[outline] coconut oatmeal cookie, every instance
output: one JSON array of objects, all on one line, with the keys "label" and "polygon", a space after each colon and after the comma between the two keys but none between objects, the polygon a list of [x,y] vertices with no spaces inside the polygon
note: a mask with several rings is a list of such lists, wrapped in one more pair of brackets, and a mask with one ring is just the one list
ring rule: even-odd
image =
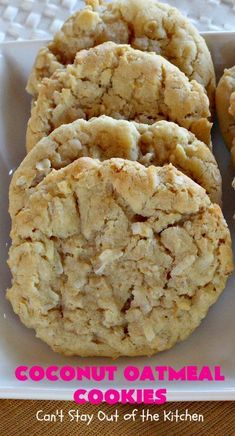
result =
[{"label": "coconut oatmeal cookie", "polygon": [[79,118],[87,119],[104,114],[119,119],[121,118],[151,124],[160,119],[166,119],[175,122],[193,132],[198,138],[210,146],[211,142],[210,136],[211,124],[208,119],[210,115],[209,102],[203,87],[194,80],[190,81],[180,70],[162,57],[152,53],[146,53],[132,48],[126,45],[117,45],[111,42],[107,42],[89,50],[84,50],[78,53],[73,65],[68,65],[65,70],[57,70],[50,79],[44,79],[43,83],[40,88],[38,99],[33,107],[27,130],[27,150],[31,149],[39,140],[52,132],[55,128]]},{"label": "coconut oatmeal cookie", "polygon": [[235,165],[235,66],[229,69],[225,69],[224,73],[220,80],[216,90],[216,106],[220,127],[226,144],[230,150],[231,154],[234,163]]},{"label": "coconut oatmeal cookie", "polygon": [[194,26],[176,9],[166,4],[159,3],[153,0],[118,0],[108,3],[96,0],[90,0],[84,9],[76,13],[67,20],[51,42],[40,50],[36,59],[27,87],[29,92],[36,98],[42,78],[49,77],[58,68],[62,68],[66,65],[73,62],[77,52],[83,49],[87,49],[108,41],[112,41],[121,44],[131,44],[134,48],[144,51],[151,51],[161,55],[174,64],[187,75],[190,80],[194,79],[204,86],[207,91],[210,101],[213,103],[215,87],[215,73],[210,53],[204,40]]},{"label": "coconut oatmeal cookie", "polygon": [[28,154],[16,171],[13,176],[10,188],[10,212],[12,219],[26,203],[27,199],[34,189],[50,171],[64,167],[80,157],[88,156],[102,160],[117,157],[138,161],[146,166],[153,165],[160,166],[171,163],[202,186],[210,197],[212,202],[221,203],[221,176],[215,159],[208,147],[187,130],[173,123],[165,121],[159,121],[151,125],[140,124],[123,120],[118,120],[105,116],[86,121],[81,119],[55,129],[48,137],[42,139]]},{"label": "coconut oatmeal cookie", "polygon": [[61,170],[53,171],[35,188],[25,207],[16,215],[11,233],[13,242],[10,251],[9,264],[13,275],[12,286],[7,292],[7,297],[21,320],[27,327],[35,329],[36,335],[47,343],[56,351],[67,355],[96,356],[150,355],[173,346],[176,342],[185,339],[198,326],[210,307],[217,299],[224,288],[232,267],[232,256],[230,235],[219,206],[212,204],[204,189],[170,165],[162,167],[145,167],[139,163],[120,159],[112,159],[101,162],[88,158],[81,158]]}]

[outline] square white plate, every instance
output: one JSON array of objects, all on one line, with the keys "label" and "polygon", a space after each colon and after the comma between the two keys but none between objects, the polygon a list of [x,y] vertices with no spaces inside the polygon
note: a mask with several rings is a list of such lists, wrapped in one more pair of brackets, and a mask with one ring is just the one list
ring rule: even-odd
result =
[{"label": "square white plate", "polygon": [[[161,353],[151,358],[123,358],[113,362],[108,359],[64,358],[54,353],[42,342],[34,337],[34,332],[24,327],[13,313],[10,305],[5,299],[5,291],[10,283],[10,275],[6,262],[9,245],[9,236],[10,222],[8,214],[8,188],[12,172],[19,164],[24,155],[25,131],[30,109],[30,99],[24,90],[27,78],[37,51],[44,42],[26,42],[7,43],[0,45],[0,192],[0,245],[1,249],[0,280],[1,295],[0,304],[0,398],[16,398],[72,400],[74,391],[80,387],[88,389],[96,386],[93,382],[71,382],[67,383],[43,381],[39,383],[31,382],[20,382],[15,379],[14,372],[17,365],[70,365],[74,366],[114,364],[118,366],[120,375],[115,382],[102,382],[98,386],[102,391],[111,386],[117,389],[132,387],[137,388],[151,387],[156,389],[160,384],[151,382],[147,383],[128,384],[121,376],[122,368],[128,364],[143,366],[169,365],[179,369],[186,365],[211,366],[220,365],[226,378],[224,382],[164,382],[160,385],[168,389],[168,400],[235,400],[235,298],[234,293],[235,275],[230,279],[226,289],[217,303],[211,308],[207,317],[189,339],[177,345],[169,351]],[[213,133],[214,148],[223,177],[223,195],[224,213],[235,240],[234,226],[232,220],[235,209],[234,193],[230,184],[235,173],[217,127]],[[218,78],[224,68],[235,64],[235,33],[209,33],[205,35],[213,55]]]}]

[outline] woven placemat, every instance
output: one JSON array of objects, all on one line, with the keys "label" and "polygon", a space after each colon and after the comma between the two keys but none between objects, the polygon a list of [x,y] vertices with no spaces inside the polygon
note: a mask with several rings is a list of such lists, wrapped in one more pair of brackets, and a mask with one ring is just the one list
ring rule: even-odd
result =
[{"label": "woven placemat", "polygon": [[[84,1],[80,0],[0,0],[0,41],[20,40],[31,39],[48,39],[60,28],[64,20],[75,11],[84,6]],[[196,26],[200,31],[211,30],[235,30],[235,0],[161,0],[179,8]]]},{"label": "woven placemat", "polygon": [[[160,406],[144,406],[145,412],[148,408],[151,414],[158,413],[163,417],[163,411],[174,411],[178,409],[180,413],[184,413],[187,408],[191,416],[193,413],[202,414],[204,418],[204,422],[192,422],[188,421],[184,422],[163,422],[162,418],[159,422],[150,421],[142,423],[140,417],[134,422],[124,422],[123,415],[131,412],[136,407],[137,407],[140,413],[142,409],[140,406],[111,406],[104,405],[100,406],[90,406],[92,405],[79,406],[72,402],[56,401],[46,401],[0,400],[0,436],[39,436],[43,435],[48,436],[69,436],[73,435],[96,436],[114,436],[118,435],[123,436],[139,435],[144,436],[178,436],[176,435],[185,436],[192,435],[203,436],[235,436],[235,402],[193,402],[170,403]],[[69,410],[78,409],[80,413],[94,414],[94,419],[88,427],[85,423],[69,422],[68,419],[63,422],[38,422],[35,417],[37,410],[42,410],[48,414],[53,413],[57,410],[63,409],[65,416]],[[109,415],[114,414],[117,408],[120,417],[117,422],[101,422],[96,417],[99,410],[103,411]]]}]

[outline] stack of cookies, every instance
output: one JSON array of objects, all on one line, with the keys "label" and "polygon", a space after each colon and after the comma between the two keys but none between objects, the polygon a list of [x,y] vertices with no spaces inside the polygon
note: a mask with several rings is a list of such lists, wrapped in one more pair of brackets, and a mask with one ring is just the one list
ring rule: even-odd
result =
[{"label": "stack of cookies", "polygon": [[34,99],[26,136],[27,155],[13,176],[10,188],[10,213],[12,220],[12,246],[8,257],[13,279],[7,297],[23,323],[36,331],[36,335],[57,351],[67,355],[116,357],[121,356],[150,355],[171,347],[178,341],[185,339],[199,324],[225,287],[227,279],[233,268],[230,233],[221,211],[221,176],[212,151],[211,136],[211,114],[214,108],[215,78],[213,63],[206,44],[195,28],[175,8],[150,0],[116,0],[111,3],[90,0],[84,9],[67,20],[52,42],[39,51],[26,88]]}]

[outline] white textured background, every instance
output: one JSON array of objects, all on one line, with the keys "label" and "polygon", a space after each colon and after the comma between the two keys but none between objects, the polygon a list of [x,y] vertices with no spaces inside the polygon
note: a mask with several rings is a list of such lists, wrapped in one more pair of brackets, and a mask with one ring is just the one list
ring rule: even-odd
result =
[{"label": "white textured background", "polygon": [[[79,0],[0,0],[0,41],[35,39],[47,39],[59,29],[63,22],[70,14],[83,6],[83,1]],[[179,8],[197,27],[200,31],[207,30],[235,30],[235,0],[167,0],[168,3]]]}]

